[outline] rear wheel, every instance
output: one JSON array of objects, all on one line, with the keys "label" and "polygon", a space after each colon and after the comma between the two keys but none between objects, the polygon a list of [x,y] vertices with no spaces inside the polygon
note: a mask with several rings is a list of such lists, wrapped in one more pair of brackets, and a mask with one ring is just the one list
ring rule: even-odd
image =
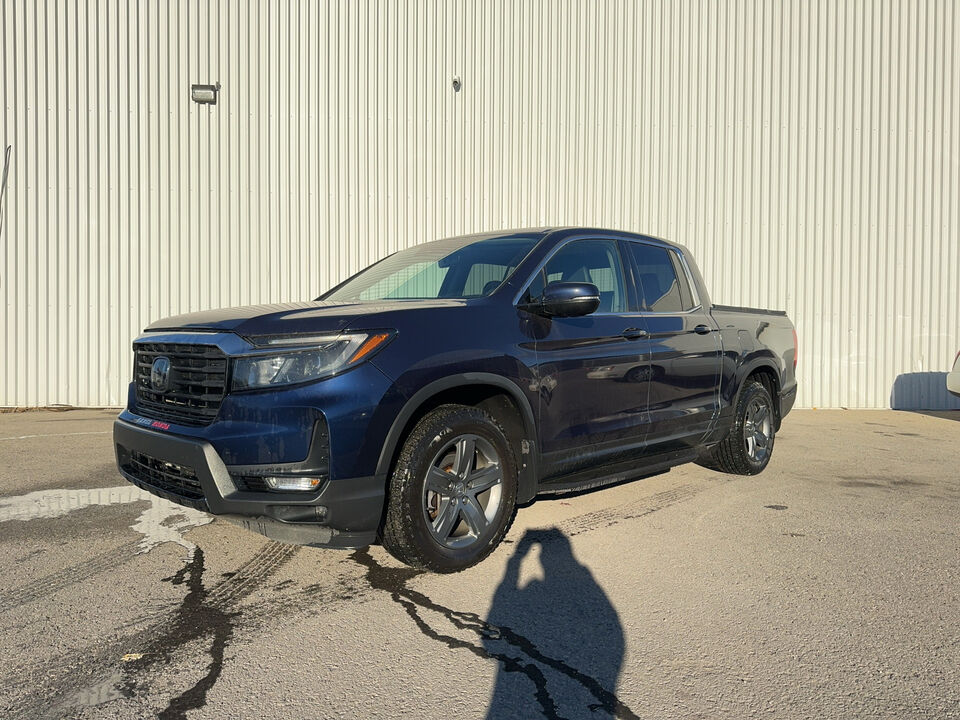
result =
[{"label": "rear wheel", "polygon": [[733,426],[725,439],[701,458],[697,463],[706,467],[731,474],[752,475],[760,473],[767,465],[772,454],[775,437],[774,408],[770,393],[762,383],[756,380],[748,380],[739,395]]},{"label": "rear wheel", "polygon": [[413,566],[438,572],[456,572],[479,562],[499,544],[514,514],[517,488],[517,473],[512,450],[504,432],[495,418],[479,408],[459,405],[444,405],[430,412],[419,421],[404,443],[391,477],[383,540],[385,547],[398,559]]}]

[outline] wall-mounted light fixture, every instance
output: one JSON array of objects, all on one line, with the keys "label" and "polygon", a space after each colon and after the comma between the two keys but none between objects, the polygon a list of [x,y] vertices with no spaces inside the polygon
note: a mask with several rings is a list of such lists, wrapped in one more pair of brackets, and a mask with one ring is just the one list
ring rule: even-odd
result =
[{"label": "wall-mounted light fixture", "polygon": [[452,78],[452,87],[455,92],[460,92],[462,85],[461,76],[457,75]]},{"label": "wall-mounted light fixture", "polygon": [[216,105],[218,93],[221,87],[219,81],[215,85],[207,84],[195,84],[191,85],[191,100],[199,104],[205,104]]}]

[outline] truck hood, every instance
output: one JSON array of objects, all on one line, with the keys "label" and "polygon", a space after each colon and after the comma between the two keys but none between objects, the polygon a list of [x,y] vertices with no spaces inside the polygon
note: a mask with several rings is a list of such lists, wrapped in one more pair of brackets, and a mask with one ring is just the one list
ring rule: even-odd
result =
[{"label": "truck hood", "polygon": [[213,332],[232,332],[245,337],[307,333],[324,333],[356,328],[361,319],[383,321],[378,327],[386,327],[389,314],[463,305],[463,300],[407,300],[346,303],[330,301],[320,301],[257,305],[204,311],[173,316],[154,322],[146,328],[146,332],[186,330]]}]

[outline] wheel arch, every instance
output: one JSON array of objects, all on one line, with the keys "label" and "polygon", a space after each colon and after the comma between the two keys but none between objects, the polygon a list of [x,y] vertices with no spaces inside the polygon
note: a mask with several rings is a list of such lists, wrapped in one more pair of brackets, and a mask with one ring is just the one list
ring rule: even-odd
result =
[{"label": "wheel arch", "polygon": [[738,400],[741,391],[751,379],[756,379],[764,385],[770,394],[773,404],[775,419],[775,429],[779,431],[782,418],[780,404],[781,379],[779,370],[769,358],[760,358],[744,368],[742,378],[737,394]]},{"label": "wheel arch", "polygon": [[528,400],[516,385],[502,376],[488,373],[473,372],[448,376],[430,383],[419,390],[406,402],[388,431],[377,463],[376,474],[386,482],[404,440],[419,420],[434,408],[447,403],[454,403],[481,407],[497,417],[513,442],[518,433],[520,441],[515,448],[518,476],[517,503],[522,504],[533,499],[537,493],[539,453],[534,415]]}]

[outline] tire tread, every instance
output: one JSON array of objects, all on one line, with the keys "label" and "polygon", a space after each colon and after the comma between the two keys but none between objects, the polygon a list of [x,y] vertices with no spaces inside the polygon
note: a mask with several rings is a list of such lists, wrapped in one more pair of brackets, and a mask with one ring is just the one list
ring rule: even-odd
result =
[{"label": "tire tread", "polygon": [[[392,472],[388,492],[387,507],[382,537],[383,545],[395,558],[415,568],[442,573],[456,572],[479,563],[493,551],[511,526],[516,513],[516,476],[511,444],[501,424],[489,412],[473,406],[448,404],[439,406],[422,417],[405,440]],[[487,546],[467,563],[459,563],[453,566],[448,562],[442,562],[421,547],[416,538],[415,527],[419,519],[412,514],[422,511],[418,503],[408,502],[411,493],[419,494],[414,486],[417,482],[417,468],[422,459],[422,453],[443,429],[465,423],[490,423],[502,437],[509,451],[503,461],[514,473],[513,491],[504,500],[510,502],[509,514],[504,525],[491,539]]]},{"label": "tire tread", "polygon": [[[772,413],[773,409],[772,399],[768,390],[759,380],[748,378],[739,394],[733,425],[725,438],[697,460],[697,464],[710,469],[729,474],[746,475],[755,475],[765,469],[767,462],[758,468],[750,460],[743,442],[742,431],[746,406],[757,393],[761,393],[767,398]],[[774,437],[771,437],[771,455],[773,448]]]}]

